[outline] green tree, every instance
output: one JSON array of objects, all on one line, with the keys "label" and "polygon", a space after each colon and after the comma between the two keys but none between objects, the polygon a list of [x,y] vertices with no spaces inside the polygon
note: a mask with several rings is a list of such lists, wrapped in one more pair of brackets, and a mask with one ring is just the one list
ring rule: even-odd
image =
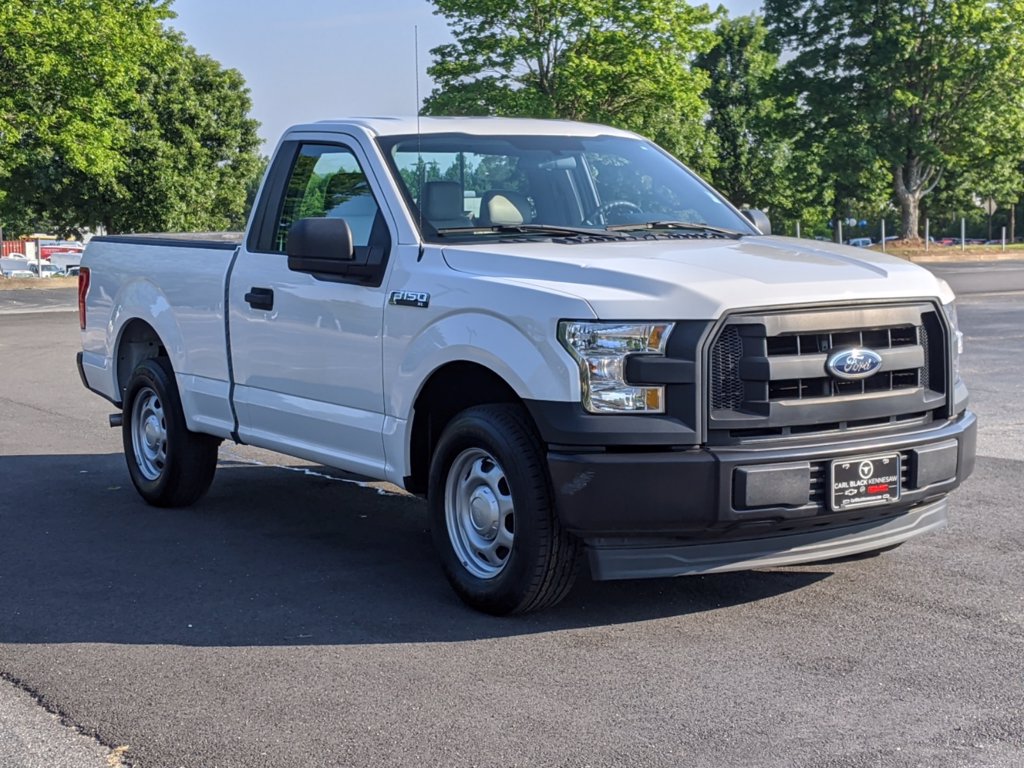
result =
[{"label": "green tree", "polygon": [[236,70],[222,68],[214,59],[197,53],[178,33],[164,32],[161,47],[151,52],[138,87],[139,98],[128,117],[134,139],[123,151],[124,164],[112,196],[108,198],[105,210],[93,212],[109,231],[187,231],[244,228],[250,184],[263,168],[259,152],[258,123],[248,117],[252,104],[242,77]]},{"label": "green tree", "polygon": [[781,135],[782,111],[788,106],[771,90],[779,55],[766,47],[767,33],[761,17],[752,15],[719,21],[716,31],[717,42],[712,49],[695,57],[694,66],[706,72],[710,83],[705,95],[708,106],[707,126],[713,132],[716,160],[711,176],[716,186],[736,205],[769,209],[780,194],[781,171],[791,154],[788,140]]},{"label": "green tree", "polygon": [[1024,4],[1015,0],[765,0],[767,26],[793,54],[786,66],[791,93],[799,97],[807,127],[825,145],[837,179],[854,179],[880,165],[886,171],[902,214],[901,235],[909,239],[918,239],[921,200],[933,190],[949,167],[979,154],[988,142],[990,127],[1004,121],[1017,122],[1024,105]]},{"label": "green tree", "polygon": [[432,49],[433,64],[427,69],[437,85],[423,105],[428,114],[502,115],[569,119],[607,123],[647,135],[666,148],[699,164],[706,139],[702,124],[705,107],[700,95],[708,83],[706,74],[689,66],[693,55],[709,49],[715,40],[708,25],[716,18],[706,6],[692,7],[681,0],[434,0],[435,12],[447,21],[456,42]]},{"label": "green tree", "polygon": [[164,23],[173,16],[166,0],[5,0],[0,6],[0,70],[12,76],[0,78],[0,218],[8,231],[45,229],[67,234],[102,223],[110,232],[234,228],[242,226],[252,181],[262,168],[255,122],[248,118],[250,101],[241,76],[191,49],[179,34],[165,29]]},{"label": "green tree", "polygon": [[44,168],[51,161],[109,185],[122,162],[118,147],[129,140],[129,127],[120,117],[131,102],[145,49],[159,36],[161,23],[169,14],[165,0],[66,0],[56,3],[39,0],[5,0],[0,6],[0,131],[0,218],[17,221],[34,216],[40,200],[33,198],[33,186],[53,176]]}]

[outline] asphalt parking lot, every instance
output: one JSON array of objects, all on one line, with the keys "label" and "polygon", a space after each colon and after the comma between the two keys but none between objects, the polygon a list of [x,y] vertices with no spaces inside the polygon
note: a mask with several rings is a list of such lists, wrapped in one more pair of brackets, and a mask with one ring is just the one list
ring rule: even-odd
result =
[{"label": "asphalt parking lot", "polygon": [[[435,561],[422,502],[338,479],[335,473],[261,451],[225,445],[210,496],[193,509],[170,511],[147,508],[132,490],[120,451],[120,433],[105,426],[110,406],[82,389],[72,360],[78,345],[77,318],[68,301],[10,314],[0,296],[0,766],[106,766],[109,750],[123,746],[123,762],[145,768],[287,766],[864,766],[1024,766],[1024,521],[1020,499],[1024,421],[1024,293],[1013,292],[1024,270],[1012,266],[987,274],[946,268],[950,281],[969,280],[960,311],[968,342],[963,367],[981,423],[977,472],[951,501],[951,527],[877,558],[663,581],[593,583],[584,577],[566,601],[553,611],[499,620],[468,611],[451,593]],[[65,757],[47,757],[66,738]]]}]

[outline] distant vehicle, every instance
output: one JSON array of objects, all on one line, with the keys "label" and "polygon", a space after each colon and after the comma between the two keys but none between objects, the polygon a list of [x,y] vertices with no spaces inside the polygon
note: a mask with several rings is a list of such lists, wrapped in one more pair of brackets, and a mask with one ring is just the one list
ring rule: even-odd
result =
[{"label": "distant vehicle", "polygon": [[871,237],[863,237],[859,238],[852,238],[847,241],[849,246],[858,247],[870,247],[873,243]]},{"label": "distant vehicle", "polygon": [[28,267],[32,274],[44,278],[49,278],[63,274],[61,268],[55,265],[47,263],[43,263],[40,265],[29,261]]},{"label": "distant vehicle", "polygon": [[34,277],[34,273],[28,268],[28,262],[22,259],[8,258],[2,258],[0,261],[0,272],[6,278],[30,278]]},{"label": "distant vehicle", "polygon": [[61,252],[53,253],[50,257],[50,263],[55,265],[61,269],[65,269],[71,266],[76,266],[80,264],[83,252],[80,248],[78,249],[71,249]]},{"label": "distant vehicle", "polygon": [[80,272],[80,265],[73,265],[68,267],[63,271],[63,276],[70,277],[77,277]]}]

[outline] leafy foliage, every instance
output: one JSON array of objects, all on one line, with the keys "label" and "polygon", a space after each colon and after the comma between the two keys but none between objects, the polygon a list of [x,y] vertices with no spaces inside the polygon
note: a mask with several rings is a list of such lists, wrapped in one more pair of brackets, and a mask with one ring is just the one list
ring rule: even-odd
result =
[{"label": "leafy foliage", "polygon": [[692,7],[679,0],[435,0],[436,12],[447,20],[456,42],[432,49],[433,64],[428,71],[438,85],[424,103],[428,114],[494,115],[557,118],[607,123],[647,135],[667,149],[700,165],[699,159],[706,140],[701,120],[706,109],[700,95],[708,83],[706,73],[688,66],[693,54],[708,50],[715,40],[708,26],[715,17],[705,6]]},{"label": "leafy foliage", "polygon": [[716,185],[735,205],[768,208],[778,192],[779,173],[786,160],[787,142],[780,132],[784,103],[771,91],[772,79],[777,68],[778,55],[766,47],[766,30],[759,16],[744,16],[720,21],[716,30],[717,42],[711,50],[696,56],[694,65],[708,74],[710,84],[705,94],[709,109],[707,124],[714,135],[716,160],[711,176]]},{"label": "leafy foliage", "polygon": [[993,125],[1021,126],[1024,113],[1024,3],[1013,0],[765,0],[766,19],[770,29],[794,54],[785,67],[789,92],[799,98],[808,132],[825,147],[825,171],[837,186],[837,199],[848,198],[866,180],[883,170],[902,209],[902,236],[917,238],[920,203],[949,169],[968,165],[990,145]]},{"label": "leafy foliage", "polygon": [[778,93],[777,82],[779,55],[771,46],[761,16],[749,15],[720,21],[715,31],[717,42],[712,49],[695,57],[694,66],[706,72],[711,83],[704,95],[708,104],[707,126],[710,132],[714,157],[710,173],[713,184],[738,206],[765,209],[779,225],[784,221],[802,220],[806,226],[827,217],[824,207],[826,200],[822,193],[820,145],[800,143],[801,129],[795,98]]},{"label": "leafy foliage", "polygon": [[113,202],[102,220],[109,230],[126,231],[142,228],[159,231],[239,229],[244,227],[248,184],[262,170],[256,122],[248,117],[251,103],[241,75],[235,70],[226,70],[210,57],[199,54],[174,32],[163,32],[160,46],[152,51],[139,84],[139,98],[128,118],[135,138],[124,150],[125,170],[118,177]]},{"label": "leafy foliage", "polygon": [[248,118],[250,102],[242,77],[189,47],[181,36],[162,26],[172,15],[167,0],[6,0],[0,7],[0,70],[11,75],[0,79],[0,218],[8,232],[42,230],[71,233],[102,223],[110,232],[179,229],[215,229],[242,226],[252,180],[262,169],[255,122]]}]

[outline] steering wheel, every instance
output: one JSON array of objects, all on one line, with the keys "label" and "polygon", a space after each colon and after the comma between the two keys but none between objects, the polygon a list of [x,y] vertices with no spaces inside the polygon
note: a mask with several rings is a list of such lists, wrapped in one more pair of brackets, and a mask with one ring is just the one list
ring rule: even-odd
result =
[{"label": "steering wheel", "polygon": [[636,204],[630,201],[622,199],[610,201],[601,205],[596,212],[598,214],[595,219],[599,217],[604,220],[604,224],[628,223],[630,214],[643,216],[643,209]]}]

